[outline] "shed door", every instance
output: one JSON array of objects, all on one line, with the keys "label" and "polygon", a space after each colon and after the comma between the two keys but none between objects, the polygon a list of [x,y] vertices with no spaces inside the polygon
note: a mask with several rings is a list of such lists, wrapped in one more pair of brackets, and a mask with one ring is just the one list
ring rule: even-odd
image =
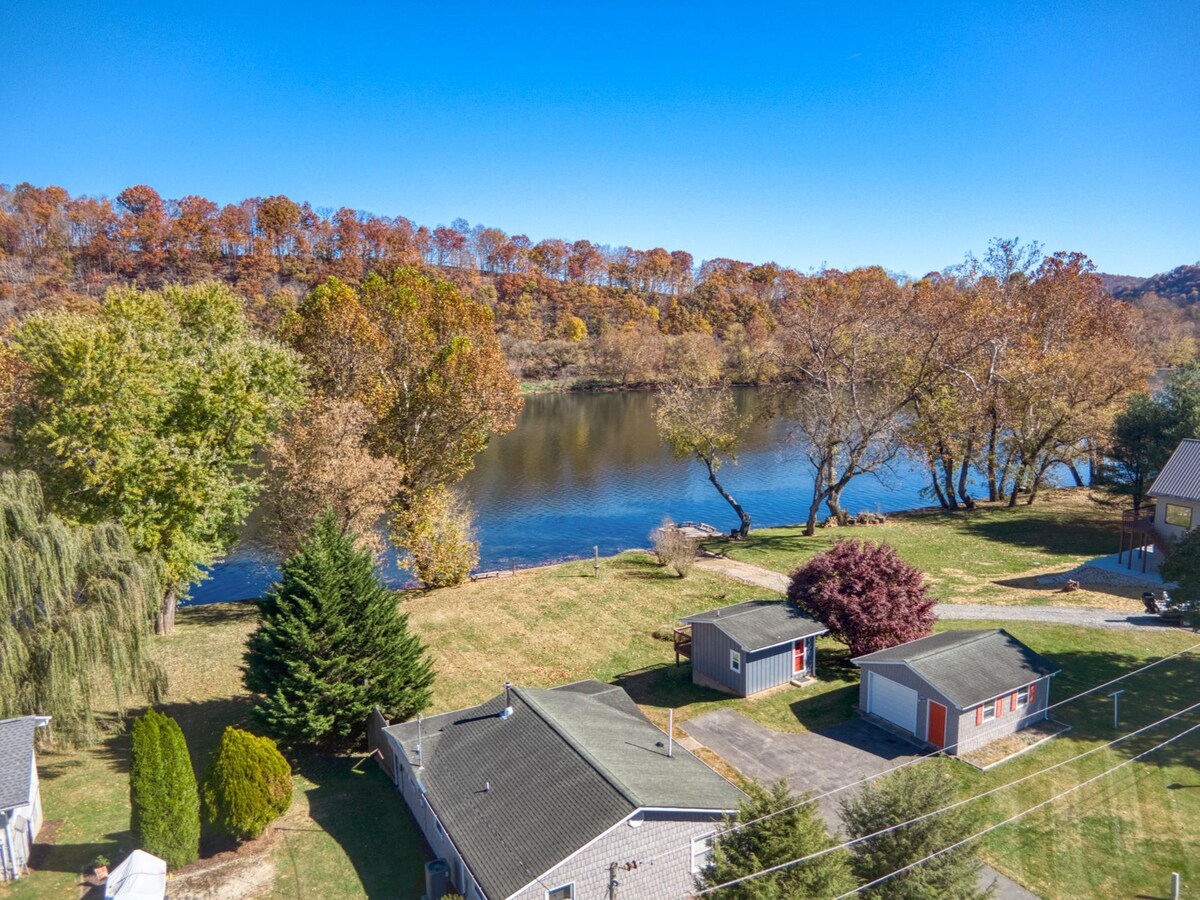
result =
[{"label": "shed door", "polygon": [[946,707],[930,699],[928,706],[928,717],[927,739],[929,743],[940,749],[945,749]]},{"label": "shed door", "polygon": [[918,696],[916,691],[888,679],[871,670],[868,695],[869,712],[875,714],[909,732],[915,734],[917,720]]},{"label": "shed door", "polygon": [[793,675],[806,673],[806,661],[805,657],[806,639],[800,639],[795,642],[793,649]]}]

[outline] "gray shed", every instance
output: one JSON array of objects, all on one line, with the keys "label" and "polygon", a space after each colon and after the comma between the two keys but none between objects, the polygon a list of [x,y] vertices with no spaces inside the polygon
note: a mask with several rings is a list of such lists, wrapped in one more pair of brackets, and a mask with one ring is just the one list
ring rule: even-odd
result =
[{"label": "gray shed", "polygon": [[719,608],[687,617],[682,620],[688,627],[677,632],[677,648],[680,654],[691,657],[694,683],[742,696],[749,696],[785,683],[803,681],[815,674],[815,638],[829,630],[788,601],[754,600]]},{"label": "gray shed", "polygon": [[862,671],[859,706],[863,714],[880,719],[934,749],[941,748],[951,754],[970,751],[1047,718],[1051,678],[1059,669],[1002,629],[947,631],[852,659]]}]

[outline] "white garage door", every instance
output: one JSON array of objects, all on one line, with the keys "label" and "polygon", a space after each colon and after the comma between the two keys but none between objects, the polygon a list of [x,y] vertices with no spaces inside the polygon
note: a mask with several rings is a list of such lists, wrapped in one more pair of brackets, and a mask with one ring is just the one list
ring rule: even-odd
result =
[{"label": "white garage door", "polygon": [[870,672],[868,703],[870,712],[902,728],[911,733],[915,733],[917,722],[918,696],[916,691],[881,676],[875,672]]}]

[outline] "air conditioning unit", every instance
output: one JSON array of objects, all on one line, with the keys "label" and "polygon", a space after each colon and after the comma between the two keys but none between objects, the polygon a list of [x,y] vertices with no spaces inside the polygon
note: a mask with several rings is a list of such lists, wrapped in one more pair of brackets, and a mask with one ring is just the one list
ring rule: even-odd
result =
[{"label": "air conditioning unit", "polygon": [[439,900],[445,895],[452,892],[452,886],[450,876],[450,868],[448,862],[444,859],[439,858],[425,864],[425,894],[426,900]]}]

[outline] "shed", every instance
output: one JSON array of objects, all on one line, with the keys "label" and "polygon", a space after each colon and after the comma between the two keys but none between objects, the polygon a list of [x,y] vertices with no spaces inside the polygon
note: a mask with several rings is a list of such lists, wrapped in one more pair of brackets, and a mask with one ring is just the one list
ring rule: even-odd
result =
[{"label": "shed", "polygon": [[935,749],[940,748],[951,754],[967,752],[1047,718],[1051,678],[1059,669],[1002,629],[947,631],[855,658],[851,661],[862,670],[859,710]]},{"label": "shed", "polygon": [[166,892],[167,868],[165,861],[141,849],[136,849],[111,871],[105,883],[105,900],[163,900]]},{"label": "shed", "polygon": [[0,882],[19,878],[27,869],[29,856],[43,820],[43,816],[35,752],[35,737],[37,729],[48,724],[50,718],[39,715],[0,720]]},{"label": "shed", "polygon": [[682,620],[691,630],[685,636],[686,648],[683,652],[691,657],[694,683],[742,696],[749,696],[789,682],[801,682],[815,674],[815,638],[829,630],[788,601],[754,600],[719,608],[687,617]]}]

